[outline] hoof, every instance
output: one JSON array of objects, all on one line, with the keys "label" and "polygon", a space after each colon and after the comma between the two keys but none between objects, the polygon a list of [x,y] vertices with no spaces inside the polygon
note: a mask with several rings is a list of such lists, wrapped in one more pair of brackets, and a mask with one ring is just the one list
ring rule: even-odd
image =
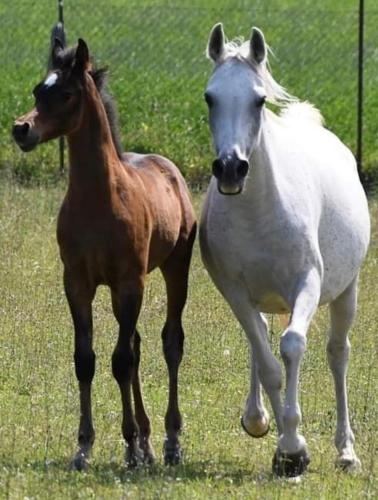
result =
[{"label": "hoof", "polygon": [[139,447],[141,451],[143,464],[149,466],[154,464],[155,462],[155,454],[153,449],[148,439],[139,439]]},{"label": "hoof", "polygon": [[310,457],[305,449],[298,453],[293,454],[283,453],[278,448],[273,458],[272,469],[274,474],[280,477],[296,477],[302,475],[306,471],[307,467],[310,462]]},{"label": "hoof", "polygon": [[265,436],[269,432],[270,428],[269,420],[267,419],[263,419],[256,423],[255,424],[254,429],[253,431],[248,429],[244,423],[244,420],[242,415],[241,420],[241,425],[244,431],[250,436],[254,438],[261,438]]},{"label": "hoof", "polygon": [[179,442],[178,442],[171,444],[167,439],[164,443],[163,451],[164,455],[164,464],[168,466],[174,466],[180,464],[182,460],[182,451]]},{"label": "hoof", "polygon": [[126,451],[126,455],[125,459],[126,467],[131,470],[143,465],[144,461],[144,455],[142,451],[137,445],[131,446],[133,447],[128,446]]},{"label": "hoof", "polygon": [[353,453],[354,454],[347,453],[349,454],[343,454],[337,457],[335,464],[335,466],[343,471],[352,473],[355,472],[359,472],[361,469],[361,463],[357,456]]},{"label": "hoof", "polygon": [[149,451],[147,452],[143,452],[143,458],[142,456],[143,463],[144,465],[149,466],[153,465],[154,464],[156,459],[154,453],[153,453]]},{"label": "hoof", "polygon": [[77,472],[87,471],[89,467],[89,463],[87,457],[82,453],[78,453],[73,459],[70,464],[70,470],[73,471],[79,471]]}]

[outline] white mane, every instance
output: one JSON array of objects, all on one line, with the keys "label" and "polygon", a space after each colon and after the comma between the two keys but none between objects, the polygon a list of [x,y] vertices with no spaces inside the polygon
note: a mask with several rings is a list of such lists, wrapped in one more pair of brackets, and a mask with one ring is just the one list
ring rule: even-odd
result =
[{"label": "white mane", "polygon": [[[285,88],[276,82],[272,76],[269,69],[269,63],[268,58],[257,66],[249,57],[250,45],[249,41],[245,42],[240,37],[233,40],[225,42],[224,52],[217,65],[218,66],[230,58],[235,58],[243,61],[252,67],[262,80],[267,94],[267,102],[279,106],[286,106],[290,103],[297,101],[297,98],[288,93]],[[273,53],[268,46],[267,46],[268,52]]]},{"label": "white mane", "polygon": [[322,126],[324,125],[324,119],[320,111],[314,106],[310,103],[305,101],[303,102],[294,102],[286,106],[282,111],[279,116],[280,119],[285,121],[292,121],[296,122],[301,121],[311,122],[317,125]]},{"label": "white mane", "polygon": [[[244,42],[242,38],[238,38],[226,42],[223,56],[218,64],[221,64],[230,58],[235,58],[243,61],[250,65],[258,74],[262,80],[265,89],[267,94],[267,102],[283,108],[283,109],[278,117],[286,121],[301,120],[315,123],[322,127],[324,120],[319,110],[310,103],[306,102],[301,102],[294,96],[287,92],[287,90],[277,82],[276,82],[271,73],[268,57],[259,65],[255,64],[249,56],[250,52],[250,41]],[[270,54],[274,54],[268,45],[267,49]]]}]

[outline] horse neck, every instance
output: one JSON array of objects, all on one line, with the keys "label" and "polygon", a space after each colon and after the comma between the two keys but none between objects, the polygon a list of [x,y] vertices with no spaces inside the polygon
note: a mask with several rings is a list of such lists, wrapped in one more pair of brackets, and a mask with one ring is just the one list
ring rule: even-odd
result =
[{"label": "horse neck", "polygon": [[266,112],[264,113],[259,141],[251,156],[251,165],[252,171],[250,177],[247,182],[246,188],[246,192],[255,199],[268,200],[272,201],[279,196],[278,184],[277,179],[280,173],[277,171],[276,150],[276,137],[277,131],[272,117]]},{"label": "horse neck", "polygon": [[70,162],[69,185],[70,194],[78,193],[82,197],[85,191],[98,200],[98,196],[109,198],[112,183],[120,164],[112,137],[110,128],[105,109],[100,96],[93,82],[87,81],[87,85],[83,112],[80,126],[72,133],[68,135],[69,158]]}]

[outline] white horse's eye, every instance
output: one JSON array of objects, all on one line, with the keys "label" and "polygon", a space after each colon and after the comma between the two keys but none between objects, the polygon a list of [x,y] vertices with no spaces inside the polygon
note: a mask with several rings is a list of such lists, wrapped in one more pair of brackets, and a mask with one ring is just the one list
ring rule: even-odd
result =
[{"label": "white horse's eye", "polygon": [[265,104],[266,100],[266,96],[261,96],[263,97],[259,97],[256,101],[256,106],[259,108],[263,106]]}]

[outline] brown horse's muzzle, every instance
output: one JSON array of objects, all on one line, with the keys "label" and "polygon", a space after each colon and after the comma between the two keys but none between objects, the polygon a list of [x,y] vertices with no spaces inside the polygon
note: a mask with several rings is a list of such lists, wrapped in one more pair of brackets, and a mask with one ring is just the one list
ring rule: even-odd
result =
[{"label": "brown horse's muzzle", "polygon": [[13,127],[12,132],[13,137],[15,141],[21,149],[22,151],[27,152],[33,150],[40,141],[40,136],[35,125],[35,119],[37,115],[37,112],[34,108],[31,112],[16,120]]}]

